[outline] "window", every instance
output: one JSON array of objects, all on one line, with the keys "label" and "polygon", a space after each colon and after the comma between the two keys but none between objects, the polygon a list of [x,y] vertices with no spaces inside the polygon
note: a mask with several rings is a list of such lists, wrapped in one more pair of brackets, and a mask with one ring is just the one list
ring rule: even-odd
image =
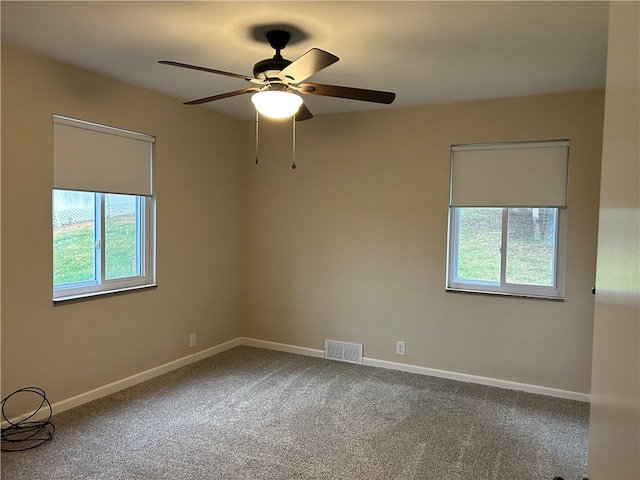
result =
[{"label": "window", "polygon": [[452,146],[447,283],[447,290],[453,290],[554,298],[563,298],[564,252],[567,171],[568,167],[568,141],[554,141],[505,144],[492,144]]},{"label": "window", "polygon": [[52,195],[53,255],[53,300],[61,300],[154,285],[154,199],[152,193],[152,151],[153,137],[145,135],[58,116],[54,116],[54,187]]}]

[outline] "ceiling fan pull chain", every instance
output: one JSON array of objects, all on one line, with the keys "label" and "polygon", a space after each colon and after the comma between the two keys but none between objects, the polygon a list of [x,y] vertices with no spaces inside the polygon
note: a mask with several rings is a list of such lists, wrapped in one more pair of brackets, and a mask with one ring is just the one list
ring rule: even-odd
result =
[{"label": "ceiling fan pull chain", "polygon": [[292,134],[293,140],[293,158],[292,169],[296,169],[296,165],[295,161],[296,157],[296,124],[295,113],[292,117],[293,123],[293,136]]},{"label": "ceiling fan pull chain", "polygon": [[255,150],[255,156],[256,154],[255,161],[256,165],[258,165],[259,157],[258,158],[259,150],[259,113],[256,109],[256,115],[255,128],[256,126],[255,135],[256,139]]}]

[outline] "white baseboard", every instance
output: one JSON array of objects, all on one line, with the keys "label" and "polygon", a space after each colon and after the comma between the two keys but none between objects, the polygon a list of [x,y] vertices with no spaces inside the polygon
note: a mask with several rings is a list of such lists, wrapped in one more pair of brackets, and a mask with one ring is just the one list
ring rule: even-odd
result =
[{"label": "white baseboard", "polygon": [[[319,358],[324,358],[324,350],[315,349],[245,337],[237,338],[145,371],[52,404],[53,413],[58,413],[111,394],[203,359],[241,345],[291,353]],[[590,395],[585,393],[564,390],[541,386],[467,374],[364,357],[362,365],[396,370],[480,384],[585,402],[590,402]],[[49,412],[44,410],[36,415],[31,419],[36,421],[46,418]],[[14,423],[31,414],[26,413],[10,419]],[[2,422],[2,428],[8,427],[8,422]]]},{"label": "white baseboard", "polygon": [[241,337],[242,345],[250,346],[260,348],[309,356],[320,358],[324,358],[324,350],[312,349],[313,348],[302,347],[280,343],[267,341],[244,337]]},{"label": "white baseboard", "polygon": [[[52,410],[56,414],[83,404],[117,392],[124,389],[154,378],[187,365],[240,345],[242,345],[241,337],[234,339],[159,366],[102,386],[86,392],[52,404]],[[38,421],[47,418],[49,414],[49,409],[43,409],[30,420]],[[30,412],[15,417],[9,420],[14,423],[26,417],[32,413]],[[2,421],[2,428],[9,426],[8,422]]]},{"label": "white baseboard", "polygon": [[443,370],[370,358],[364,357],[363,364],[369,366],[391,369],[460,381],[497,387],[507,389],[516,390],[560,398],[575,400],[590,403],[590,394],[565,390],[542,386],[511,381]]},{"label": "white baseboard", "polygon": [[159,376],[182,367],[235,347],[241,345],[240,337],[226,342],[167,363],[97,388],[54,404],[52,406],[57,413],[111,394]]},{"label": "white baseboard", "polygon": [[[430,368],[364,357],[362,365],[396,370],[449,379],[497,387],[507,389],[523,391],[538,394],[590,403],[590,395],[586,393],[570,391],[548,387],[468,374]],[[242,337],[242,344],[255,347],[287,352],[316,357],[324,358],[324,351],[303,347]]]}]

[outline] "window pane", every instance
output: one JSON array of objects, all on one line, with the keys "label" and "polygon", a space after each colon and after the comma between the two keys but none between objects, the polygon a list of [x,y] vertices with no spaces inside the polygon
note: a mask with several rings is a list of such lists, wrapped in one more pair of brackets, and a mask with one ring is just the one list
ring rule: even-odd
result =
[{"label": "window pane", "polygon": [[508,214],[506,273],[506,283],[547,286],[554,286],[554,266],[557,208],[509,208]]},{"label": "window pane", "polygon": [[95,197],[94,193],[59,190],[54,190],[52,198],[53,250],[53,280],[54,286],[79,282],[96,281],[95,258]]},{"label": "window pane", "polygon": [[138,246],[139,232],[138,222],[139,217],[137,205],[139,197],[130,195],[112,194],[105,194],[105,279],[113,279],[140,275],[140,267]]},{"label": "window pane", "polygon": [[456,281],[466,281],[488,283],[496,283],[500,282],[502,214],[502,208],[458,208],[458,241]]}]

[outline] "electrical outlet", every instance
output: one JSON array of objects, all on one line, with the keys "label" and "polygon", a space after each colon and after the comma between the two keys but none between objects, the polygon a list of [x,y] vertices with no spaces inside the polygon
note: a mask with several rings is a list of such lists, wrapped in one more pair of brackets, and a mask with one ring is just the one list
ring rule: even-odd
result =
[{"label": "electrical outlet", "polygon": [[405,341],[397,341],[396,350],[396,354],[398,355],[402,355],[402,356],[406,355],[406,346]]},{"label": "electrical outlet", "polygon": [[196,335],[195,333],[191,333],[189,337],[189,347],[192,348],[196,346]]}]

